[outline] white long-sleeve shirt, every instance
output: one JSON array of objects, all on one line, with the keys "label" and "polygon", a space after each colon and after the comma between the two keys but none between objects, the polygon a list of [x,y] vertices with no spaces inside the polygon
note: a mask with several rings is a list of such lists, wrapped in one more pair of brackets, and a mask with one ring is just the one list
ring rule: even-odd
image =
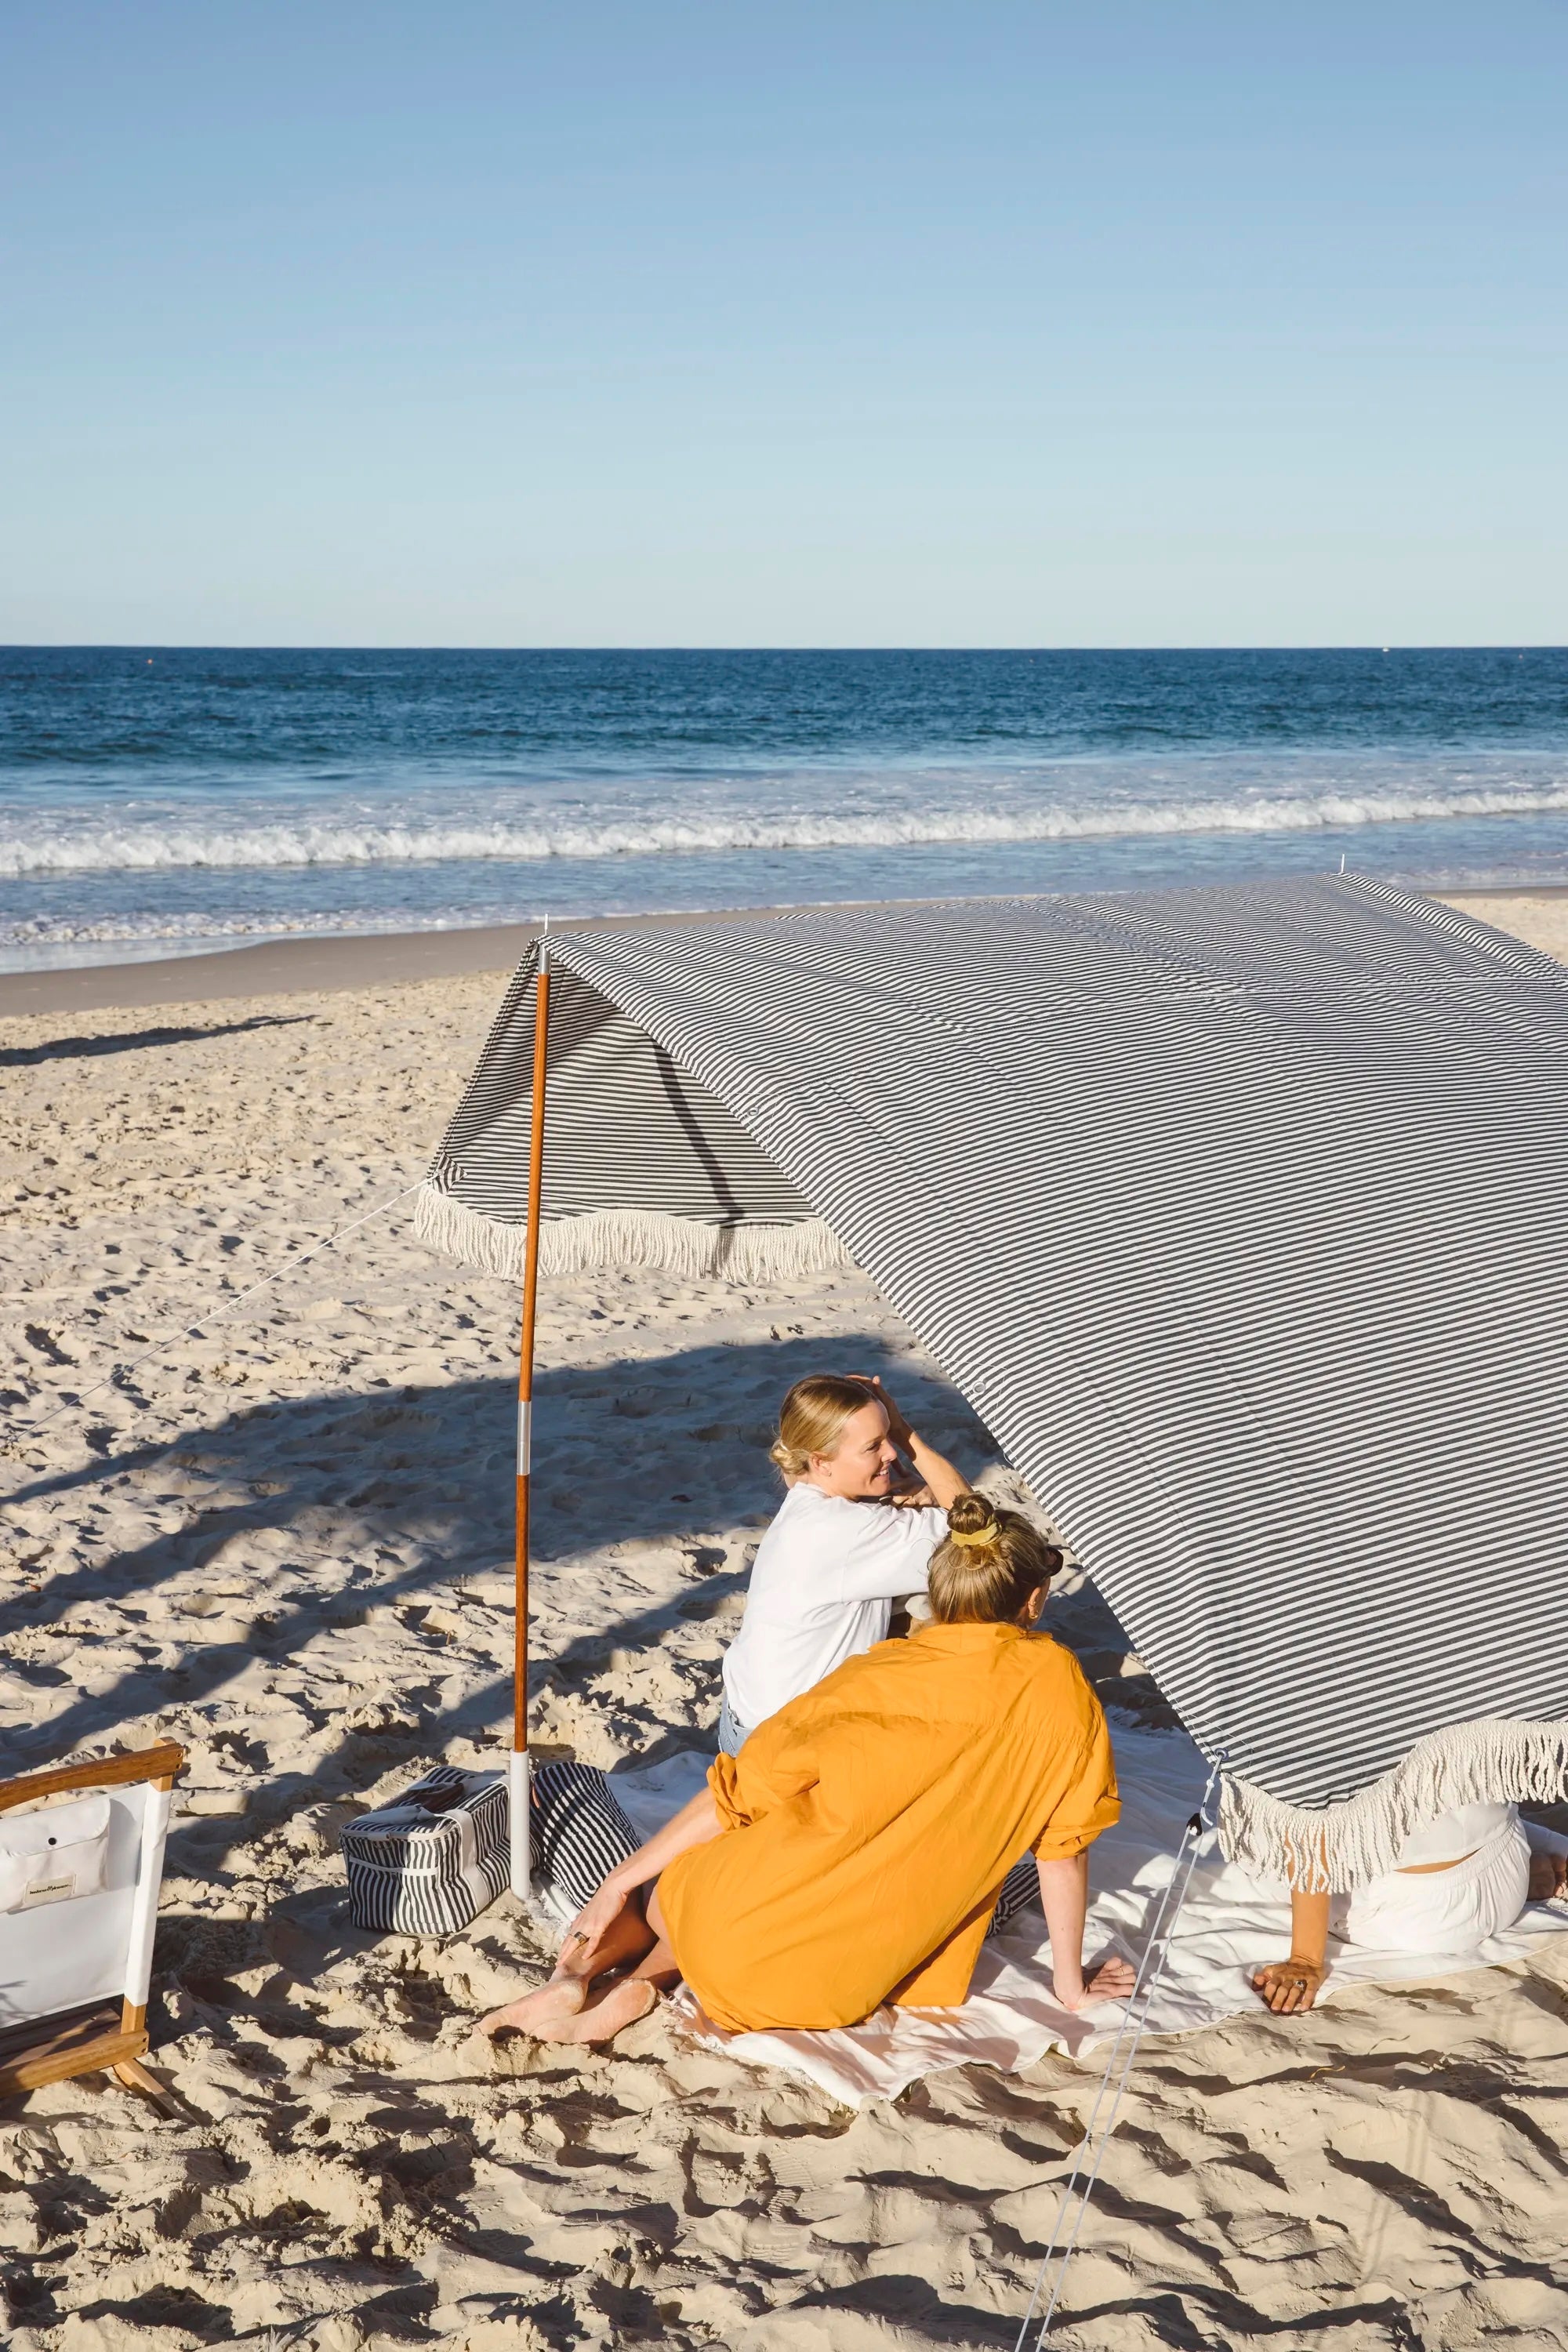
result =
[{"label": "white long-sleeve shirt", "polygon": [[932,1507],[910,1507],[837,1498],[805,1481],[791,1487],[758,1548],[751,1575],[742,1627],[722,1664],[725,1693],[732,1717],[751,1730],[840,1665],[887,1637],[892,1600],[925,1591],[930,1558],[947,1532],[946,1513]]}]

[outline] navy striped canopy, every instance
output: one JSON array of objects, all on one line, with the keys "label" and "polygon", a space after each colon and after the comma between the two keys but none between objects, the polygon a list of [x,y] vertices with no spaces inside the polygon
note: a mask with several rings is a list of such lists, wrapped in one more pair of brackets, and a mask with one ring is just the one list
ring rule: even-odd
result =
[{"label": "navy striped canopy", "polygon": [[[1568,1350],[1568,972],[1518,941],[1396,888],[1350,877],[1176,893],[859,907],[665,929],[581,930],[553,938],[545,1206],[556,1265],[605,1257],[762,1271],[845,1252],[872,1277],[984,1421],[1100,1585],[1151,1671],[1204,1749],[1267,1798],[1320,1807],[1362,1792],[1427,1736],[1482,1717],[1538,1722],[1568,1715],[1562,1571]],[[522,968],[430,1173],[423,1229],[475,1262],[512,1265],[524,1208],[533,996]]]}]

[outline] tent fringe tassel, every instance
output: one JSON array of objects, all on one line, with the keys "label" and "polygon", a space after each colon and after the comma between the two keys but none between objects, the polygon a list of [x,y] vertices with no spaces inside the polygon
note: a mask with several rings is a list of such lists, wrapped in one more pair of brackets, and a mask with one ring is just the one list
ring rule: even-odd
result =
[{"label": "tent fringe tassel", "polygon": [[[852,1267],[853,1263],[831,1227],[818,1218],[788,1224],[721,1224],[651,1212],[612,1211],[545,1220],[541,1229],[540,1272],[558,1276],[606,1268],[653,1267],[692,1281],[721,1276],[731,1283],[763,1285],[784,1282],[800,1276]],[[522,1272],[525,1227],[483,1216],[433,1183],[425,1183],[416,1202],[416,1231],[419,1238],[478,1270],[514,1279]]]},{"label": "tent fringe tassel", "polygon": [[1489,1717],[1447,1727],[1419,1740],[1401,1762],[1351,1801],[1321,1808],[1289,1805],[1245,1780],[1225,1777],[1219,1827],[1226,1856],[1260,1877],[1288,1883],[1304,1892],[1349,1891],[1396,1867],[1398,1854],[1410,1834],[1445,1814],[1471,1804],[1530,1801],[1551,1803],[1568,1794],[1568,1717],[1540,1721]]}]

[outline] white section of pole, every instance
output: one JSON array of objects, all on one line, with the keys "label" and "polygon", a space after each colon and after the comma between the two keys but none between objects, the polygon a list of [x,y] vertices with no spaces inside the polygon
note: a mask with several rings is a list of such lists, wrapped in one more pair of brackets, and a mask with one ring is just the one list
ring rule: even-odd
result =
[{"label": "white section of pole", "polygon": [[526,1902],[531,1889],[530,1800],[531,1790],[531,1759],[526,1748],[510,1751],[508,1760],[510,1837],[510,1881],[511,1893]]}]

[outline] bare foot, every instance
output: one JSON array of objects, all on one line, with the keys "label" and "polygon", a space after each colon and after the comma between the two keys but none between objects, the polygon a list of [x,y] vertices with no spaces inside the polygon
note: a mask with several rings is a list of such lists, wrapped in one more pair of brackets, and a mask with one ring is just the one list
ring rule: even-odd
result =
[{"label": "bare foot", "polygon": [[543,1987],[484,2016],[474,2028],[477,2035],[493,2039],[498,2033],[511,2031],[552,2040],[563,2038],[558,2029],[584,2008],[587,1996],[587,1982],[578,1976],[561,1976],[551,1979]]},{"label": "bare foot", "polygon": [[535,2025],[531,2029],[542,2039],[569,2043],[584,2044],[603,2042],[650,2013],[659,1999],[658,1988],[647,1979],[627,1978],[612,1984],[601,1999],[574,2015],[563,2017],[558,2026],[550,2028]]}]

